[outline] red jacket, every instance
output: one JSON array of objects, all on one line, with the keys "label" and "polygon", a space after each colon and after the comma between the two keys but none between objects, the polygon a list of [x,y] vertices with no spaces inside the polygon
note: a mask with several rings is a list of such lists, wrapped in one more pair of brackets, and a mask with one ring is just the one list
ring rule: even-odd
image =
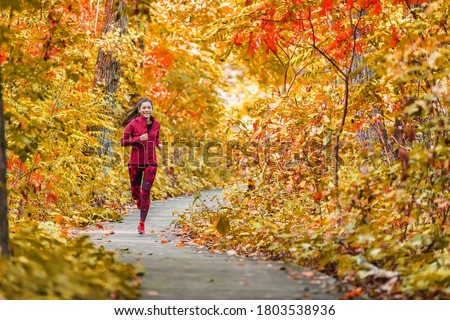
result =
[{"label": "red jacket", "polygon": [[[131,121],[126,127],[122,136],[121,141],[121,146],[133,146],[130,155],[129,164],[144,164],[157,165],[156,147],[160,144],[159,134],[160,130],[160,123],[151,117],[153,124],[149,132],[147,129],[146,117],[140,116]],[[148,132],[148,141],[140,141],[140,136]]]}]

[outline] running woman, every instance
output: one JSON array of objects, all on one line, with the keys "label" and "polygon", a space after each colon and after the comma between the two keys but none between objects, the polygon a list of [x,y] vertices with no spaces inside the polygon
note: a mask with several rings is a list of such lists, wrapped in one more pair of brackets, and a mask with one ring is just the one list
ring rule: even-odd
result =
[{"label": "running woman", "polygon": [[152,116],[153,108],[153,103],[149,98],[143,97],[136,104],[133,108],[128,111],[122,123],[125,128],[121,140],[121,146],[132,146],[128,166],[131,189],[132,199],[136,201],[137,208],[140,209],[140,221],[137,229],[139,234],[145,234],[145,222],[150,206],[150,193],[155,178],[158,165],[156,154],[156,147],[162,151],[163,146],[160,141],[159,135],[160,131],[160,123]]}]

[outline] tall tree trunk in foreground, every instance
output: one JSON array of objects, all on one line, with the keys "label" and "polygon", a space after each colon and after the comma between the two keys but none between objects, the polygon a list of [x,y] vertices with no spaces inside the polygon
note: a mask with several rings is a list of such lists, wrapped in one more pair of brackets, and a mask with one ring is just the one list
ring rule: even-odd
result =
[{"label": "tall tree trunk in foreground", "polygon": [[0,69],[0,255],[5,256],[9,256],[10,252],[9,247],[9,235],[8,224],[7,209],[7,196],[6,173],[6,149],[5,130],[4,119],[2,91],[2,79],[1,66]]},{"label": "tall tree trunk in foreground", "polygon": [[[109,111],[113,116],[116,108],[115,93],[117,92],[120,76],[120,62],[117,60],[112,51],[105,52],[105,51],[101,49],[99,50],[95,70],[94,86],[97,88],[102,88],[102,91],[107,95],[106,102],[109,107],[108,113]],[[104,35],[108,33],[117,31],[121,37],[126,31],[127,20],[124,14],[125,4],[124,0],[107,0],[105,7],[104,19],[103,21],[102,34]],[[111,154],[112,142],[110,137],[112,132],[104,127],[101,131],[101,139],[100,141],[103,147],[102,154]]]}]

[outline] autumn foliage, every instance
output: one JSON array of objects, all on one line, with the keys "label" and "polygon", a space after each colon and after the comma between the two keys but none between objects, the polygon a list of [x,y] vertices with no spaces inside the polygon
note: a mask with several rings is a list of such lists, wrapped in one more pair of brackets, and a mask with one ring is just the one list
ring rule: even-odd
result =
[{"label": "autumn foliage", "polygon": [[[41,280],[45,298],[136,298],[135,270],[127,264],[103,268],[115,261],[111,254],[94,247],[84,238],[69,240],[71,229],[104,220],[119,220],[130,197],[126,170],[127,152],[118,146],[122,114],[141,96],[149,96],[155,103],[155,116],[162,124],[161,138],[168,148],[159,156],[162,164],[152,191],[153,198],[166,198],[223,184],[239,175],[244,183],[225,190],[227,205],[206,206],[180,214],[183,232],[198,243],[219,250],[234,250],[244,255],[287,260],[331,274],[347,285],[346,299],[362,295],[377,298],[448,298],[450,284],[449,219],[450,203],[449,42],[448,25],[450,9],[449,1],[395,0],[360,0],[148,1],[108,1],[127,18],[125,29],[102,33],[104,1],[84,0],[18,1],[0,2],[0,63],[6,125],[8,185],[12,259],[0,261],[0,271],[17,276],[0,280],[0,297],[15,298],[27,284],[20,281],[20,270],[36,270],[49,258],[57,267],[70,261],[75,269],[96,257],[83,280],[67,268],[67,283],[47,282],[54,270],[48,265]],[[120,63],[120,80],[117,90],[107,96],[95,74],[98,52],[107,52]],[[209,140],[233,149],[223,165],[207,166],[197,145],[204,146]],[[96,269],[116,284],[107,291],[96,282]],[[81,286],[64,295],[53,288],[83,281]],[[102,131],[112,143],[111,152],[103,152]],[[27,298],[40,298],[35,286],[27,289]],[[179,143],[190,148],[187,153],[170,149]],[[91,296],[86,288],[93,288],[102,294]],[[44,242],[44,252],[34,255],[38,246]],[[43,274],[30,272],[37,279]],[[24,268],[12,268],[16,262]]]},{"label": "autumn foliage", "polygon": [[[221,104],[216,86],[220,81],[220,69],[206,52],[202,55],[190,37],[196,26],[180,24],[192,8],[183,11],[178,4],[162,1],[152,3],[145,1],[122,1],[123,15],[127,17],[126,33],[113,32],[101,33],[106,2],[89,0],[15,1],[0,4],[0,55],[7,140],[8,202],[10,229],[18,234],[11,237],[13,260],[28,255],[31,249],[22,247],[25,229],[17,227],[38,224],[54,226],[56,235],[66,237],[72,235],[72,227],[83,227],[104,220],[120,220],[130,199],[127,168],[128,154],[118,143],[123,129],[119,125],[125,112],[142,96],[148,96],[154,101],[156,118],[164,125],[161,135],[164,144],[170,145],[175,132],[180,136],[202,136],[217,125],[221,116]],[[159,154],[162,165],[151,195],[157,199],[193,192],[224,182],[217,170],[190,165],[175,166],[168,155]],[[106,95],[101,82],[94,85],[97,58],[100,51],[108,52],[121,64],[119,86],[113,97]],[[97,297],[76,293],[59,296],[49,289],[48,297],[63,298],[134,298],[137,292],[130,288],[137,284],[120,282],[114,291]],[[6,278],[0,285],[0,296],[15,298],[19,291],[2,290],[15,285],[17,290],[26,283],[9,283]],[[109,260],[110,256],[90,247],[82,241],[84,250],[96,256],[100,264]],[[62,252],[66,246],[68,254],[75,254],[77,242],[59,242],[54,245]],[[112,143],[111,151],[107,153],[103,151],[104,131]],[[85,286],[94,285],[95,271],[86,276]],[[124,266],[122,276],[133,277],[134,268]],[[51,238],[38,226],[35,237]],[[29,291],[30,297],[39,296],[32,288],[22,288]],[[0,264],[5,272],[12,272],[3,260]],[[112,1],[113,9],[119,11],[119,1]],[[175,33],[171,29],[175,22],[179,31]],[[31,272],[27,282],[33,282]],[[87,262],[79,260],[80,265]]]},{"label": "autumn foliage", "polygon": [[222,250],[234,249],[245,255],[264,254],[271,258],[288,260],[327,272],[354,286],[362,294],[377,298],[448,298],[450,279],[449,197],[450,183],[449,98],[448,1],[319,1],[256,1],[231,9],[226,24],[221,21],[209,26],[209,41],[220,44],[230,58],[240,60],[248,65],[252,76],[270,89],[231,123],[235,139],[248,141],[235,160],[235,168],[246,178],[247,186],[229,190],[226,195],[229,205],[215,209],[202,206],[196,210],[181,214],[182,221],[190,227],[188,234],[201,244]]}]

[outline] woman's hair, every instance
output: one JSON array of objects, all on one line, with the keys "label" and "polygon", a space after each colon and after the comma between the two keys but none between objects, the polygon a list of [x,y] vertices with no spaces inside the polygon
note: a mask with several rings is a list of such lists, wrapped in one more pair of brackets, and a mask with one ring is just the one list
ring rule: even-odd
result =
[{"label": "woman's hair", "polygon": [[131,121],[139,116],[139,109],[141,105],[145,102],[150,102],[153,108],[153,103],[149,98],[145,97],[143,97],[136,103],[134,107],[127,111],[123,120],[122,121],[122,126],[127,126]]}]

